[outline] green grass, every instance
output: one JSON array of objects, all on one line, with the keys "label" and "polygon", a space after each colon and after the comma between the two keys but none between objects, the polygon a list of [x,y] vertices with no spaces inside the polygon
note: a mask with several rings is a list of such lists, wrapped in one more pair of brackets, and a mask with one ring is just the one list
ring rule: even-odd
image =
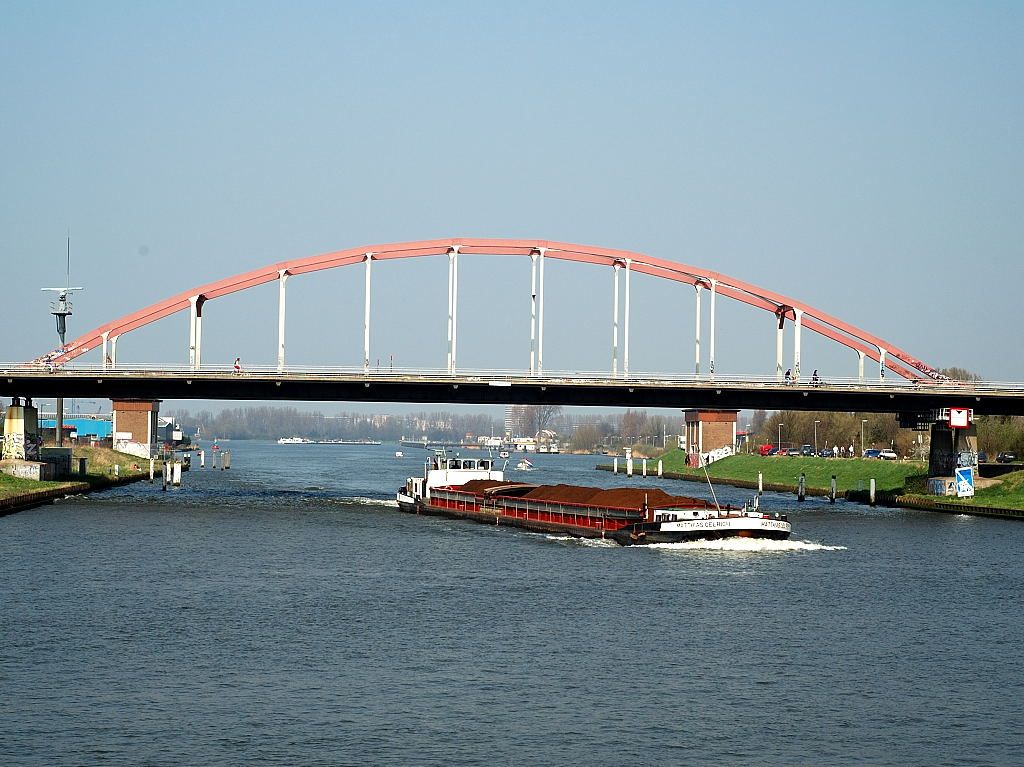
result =
[{"label": "green grass", "polygon": [[0,473],[0,499],[18,496],[27,493],[54,488],[61,487],[70,484],[66,482],[39,482],[32,480],[18,478]]},{"label": "green grass", "polygon": [[[836,475],[838,491],[868,489],[870,481],[874,477],[878,491],[896,491],[919,484],[923,490],[927,469],[925,464],[919,462],[885,461],[874,459],[831,459],[797,456],[763,456],[741,454],[717,461],[708,466],[708,473],[712,478],[733,479],[756,482],[760,471],[766,484],[796,485],[800,474],[805,474],[807,489],[829,490],[832,474]],[[685,466],[685,452],[675,449],[662,457],[664,470],[697,477],[703,477],[702,469]]]},{"label": "green grass", "polygon": [[966,507],[986,507],[1024,510],[1024,471],[1018,471],[999,476],[1000,483],[984,489],[976,488],[974,499],[960,499],[953,497],[942,498],[937,496],[926,495],[924,485],[911,488],[910,495],[919,495],[934,500],[941,500],[948,503],[961,503]]},{"label": "green grass", "polygon": [[[37,491],[68,486],[84,481],[95,487],[105,486],[113,476],[113,465],[119,465],[119,476],[124,477],[134,475],[148,475],[149,461],[126,454],[120,453],[108,448],[81,446],[73,448],[73,457],[87,457],[87,474],[83,476],[74,475],[61,481],[40,482],[13,477],[0,472],[0,499],[13,497]],[[72,470],[77,470],[77,462],[73,462]]]}]

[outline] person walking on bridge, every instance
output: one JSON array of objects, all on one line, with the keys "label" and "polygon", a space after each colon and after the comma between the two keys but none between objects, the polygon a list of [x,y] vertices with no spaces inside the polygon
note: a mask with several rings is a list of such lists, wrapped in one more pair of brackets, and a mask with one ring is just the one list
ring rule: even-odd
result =
[{"label": "person walking on bridge", "polygon": [[240,375],[241,373],[240,357],[236,357],[234,361],[233,367],[235,375]]}]

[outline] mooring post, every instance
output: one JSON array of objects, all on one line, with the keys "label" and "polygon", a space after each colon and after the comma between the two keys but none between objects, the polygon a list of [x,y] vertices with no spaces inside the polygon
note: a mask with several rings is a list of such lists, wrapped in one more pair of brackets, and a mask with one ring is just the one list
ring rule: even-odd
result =
[{"label": "mooring post", "polygon": [[205,450],[199,451],[200,464],[200,468],[204,468],[205,466]]},{"label": "mooring post", "polygon": [[870,488],[869,492],[870,500],[870,505],[875,507],[876,501],[876,483],[874,478],[870,478]]},{"label": "mooring post", "polygon": [[797,494],[799,503],[805,500],[806,487],[806,483],[805,474],[801,473],[799,477]]},{"label": "mooring post", "polygon": [[763,495],[763,474],[759,470],[758,475],[758,495]]},{"label": "mooring post", "polygon": [[832,475],[831,479],[830,488],[830,493],[829,497],[831,505],[835,503],[837,491],[837,480],[836,475]]},{"label": "mooring post", "polygon": [[613,474],[617,474],[618,470],[618,458],[614,456],[613,461]]},{"label": "mooring post", "polygon": [[643,457],[642,462],[642,475],[643,477],[647,477],[647,459]]},{"label": "mooring post", "polygon": [[658,462],[657,470],[657,474],[659,478],[663,476],[663,463],[662,459],[659,459]]},{"label": "mooring post", "polygon": [[155,459],[151,457],[149,461],[149,480],[150,484],[154,484],[155,466]]}]

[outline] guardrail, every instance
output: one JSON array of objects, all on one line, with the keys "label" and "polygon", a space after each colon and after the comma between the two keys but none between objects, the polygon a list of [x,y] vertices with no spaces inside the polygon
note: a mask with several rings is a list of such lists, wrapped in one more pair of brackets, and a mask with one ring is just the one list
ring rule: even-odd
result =
[{"label": "guardrail", "polygon": [[747,388],[846,390],[852,389],[873,391],[946,393],[959,392],[966,396],[999,393],[1024,393],[1024,382],[907,381],[898,377],[886,380],[832,377],[813,383],[809,379],[793,382],[780,381],[774,376],[734,374],[721,375],[674,374],[648,371],[613,374],[599,371],[548,371],[540,373],[514,369],[460,369],[454,372],[443,369],[387,367],[321,366],[286,366],[282,370],[272,365],[247,365],[239,373],[230,365],[204,365],[195,369],[187,365],[139,364],[111,366],[70,364],[58,367],[35,363],[0,363],[0,374],[9,376],[43,374],[71,377],[185,377],[190,376],[207,377],[336,378],[368,380],[456,380],[502,383],[520,382],[561,384],[570,383],[659,385],[708,387],[712,385]]}]

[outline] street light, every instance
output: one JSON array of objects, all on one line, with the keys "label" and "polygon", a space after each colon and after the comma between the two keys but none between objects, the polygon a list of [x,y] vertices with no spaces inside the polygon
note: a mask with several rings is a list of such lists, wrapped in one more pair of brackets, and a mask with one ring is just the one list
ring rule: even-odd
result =
[{"label": "street light", "polygon": [[746,438],[745,438],[747,451],[748,455],[751,451],[750,426],[747,422],[745,429]]},{"label": "street light", "polygon": [[867,422],[867,419],[861,419],[861,438],[862,458],[864,454],[864,445],[865,441],[864,432],[864,426]]},{"label": "street light", "polygon": [[814,420],[814,445],[815,457],[818,453],[817,428],[817,427],[821,420]]},{"label": "street light", "polygon": [[782,427],[785,425],[782,423],[778,423],[778,443],[777,448],[781,451],[782,442],[781,435]]}]

